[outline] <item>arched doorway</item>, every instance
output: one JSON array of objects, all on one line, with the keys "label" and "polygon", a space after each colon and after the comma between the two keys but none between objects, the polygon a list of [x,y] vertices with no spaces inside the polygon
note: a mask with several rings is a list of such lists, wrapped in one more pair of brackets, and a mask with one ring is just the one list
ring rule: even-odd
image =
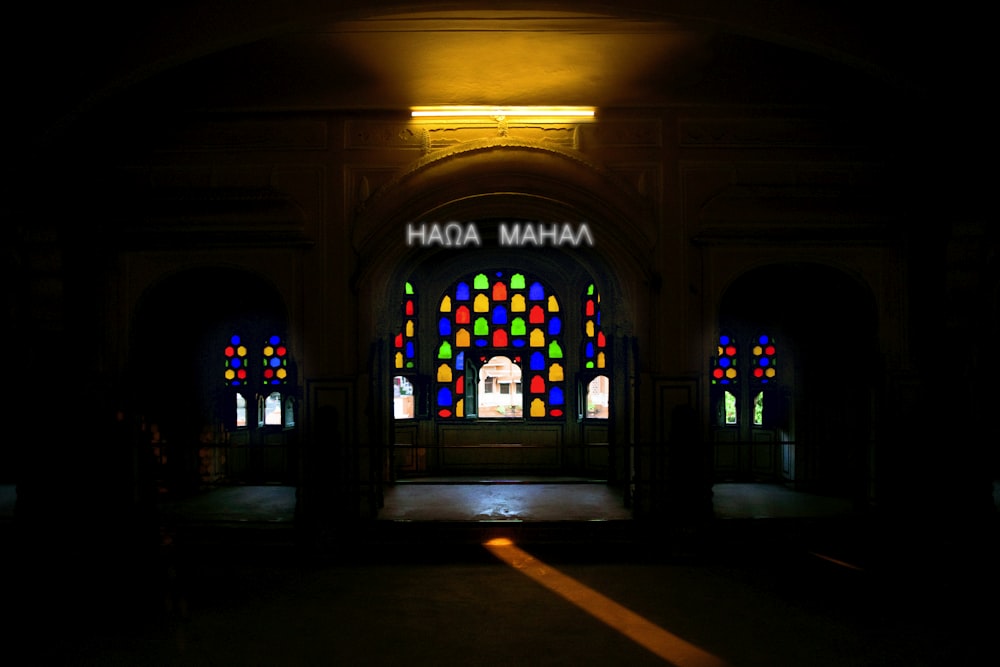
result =
[{"label": "arched doorway", "polygon": [[786,263],[756,268],[741,275],[723,294],[719,306],[710,402],[716,480],[787,483],[797,488],[864,501],[871,476],[873,377],[877,377],[877,322],[873,299],[867,288],[837,269],[818,264]]},{"label": "arched doorway", "polygon": [[203,267],[176,273],[147,288],[137,304],[133,324],[128,368],[130,386],[136,387],[131,410],[140,420],[150,450],[141,455],[147,483],[157,485],[161,491],[183,494],[196,489],[223,484],[294,483],[298,390],[294,358],[288,340],[288,316],[282,297],[270,283],[254,273],[231,268]]},{"label": "arched doorway", "polygon": [[[360,257],[359,302],[375,305],[375,312],[361,314],[360,320],[373,323],[372,338],[382,342],[373,371],[387,455],[382,471],[384,482],[395,484],[418,475],[491,477],[553,476],[617,486],[617,507],[627,504],[628,447],[634,426],[628,375],[636,371],[629,342],[636,325],[629,293],[645,281],[650,243],[641,230],[648,214],[616,179],[575,157],[549,148],[497,140],[426,159],[365,202],[355,238]],[[405,243],[410,226],[454,223],[462,228],[476,226],[478,244]],[[537,282],[558,305],[558,316],[531,321],[530,306],[523,315],[528,327],[518,330],[512,292],[529,289]],[[460,284],[474,285],[481,275],[486,285],[470,297],[485,299],[484,310],[466,322],[442,313],[445,299],[453,307]],[[518,387],[502,380],[522,376],[521,402],[503,416],[484,417],[478,410],[483,394],[516,395]],[[503,224],[546,225],[547,243],[503,244]],[[474,379],[439,350],[445,341],[454,355],[464,335],[472,337]],[[420,335],[414,367],[397,366],[397,345],[408,346],[407,326]],[[603,331],[592,325],[587,335],[586,290],[600,298]],[[538,325],[538,351],[559,345],[558,361],[548,352],[534,368],[533,325]],[[580,238],[585,224],[593,243],[553,242],[569,223],[571,237]],[[405,309],[405,286],[412,287],[417,318],[411,325]],[[508,364],[507,373],[478,377],[496,359]],[[587,366],[586,336],[593,337],[593,365]],[[499,298],[492,291],[499,281],[508,293]],[[515,347],[517,336],[524,336],[525,354]],[[529,277],[522,287],[515,287],[515,275]],[[478,399],[465,395],[484,383]],[[493,320],[498,307],[511,319]],[[603,357],[597,361],[598,332]],[[476,330],[478,317],[484,317],[482,330]]]}]

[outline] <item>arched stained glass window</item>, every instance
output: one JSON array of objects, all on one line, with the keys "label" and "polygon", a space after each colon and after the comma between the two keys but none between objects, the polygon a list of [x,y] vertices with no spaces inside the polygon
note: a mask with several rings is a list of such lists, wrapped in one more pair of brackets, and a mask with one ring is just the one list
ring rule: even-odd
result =
[{"label": "arched stained glass window", "polygon": [[248,350],[239,335],[232,335],[223,352],[224,360],[224,378],[226,385],[234,387],[242,387],[247,385],[249,379],[247,363]]},{"label": "arched stained glass window", "polygon": [[[417,357],[417,296],[411,283],[407,281],[404,286],[403,302],[401,307],[403,322],[401,330],[397,332],[393,342],[393,368],[402,371],[411,371],[416,369]],[[443,316],[439,321],[439,327],[450,327],[451,322],[449,318]],[[450,300],[447,304],[442,303],[441,307],[442,311],[451,309]]]},{"label": "arched stained glass window", "polygon": [[[562,322],[557,314],[560,308],[559,298],[541,281],[519,272],[493,270],[466,277],[456,282],[442,295],[437,315],[439,319],[436,361],[450,367],[452,380],[444,381],[448,374],[438,371],[433,413],[439,418],[452,419],[477,414],[475,392],[480,385],[491,388],[489,393],[511,397],[520,395],[513,389],[522,381],[491,377],[489,384],[478,376],[479,367],[500,356],[513,364],[511,373],[524,373],[523,381],[531,394],[531,404],[524,409],[524,416],[534,418],[565,418],[564,370],[558,361],[563,358]],[[477,351],[471,358],[455,351],[467,348]],[[532,351],[524,360],[516,350],[526,348]],[[466,380],[467,372],[476,375]]]},{"label": "arched stained glass window", "polygon": [[719,336],[717,343],[717,353],[713,360],[713,366],[711,376],[713,384],[732,385],[736,384],[738,379],[737,360],[737,347],[735,339],[731,335],[724,333]]},{"label": "arched stained glass window", "polygon": [[583,327],[581,359],[584,370],[596,370],[605,369],[607,365],[607,342],[601,327],[600,295],[594,284],[590,284],[584,292],[582,306],[582,321]]}]

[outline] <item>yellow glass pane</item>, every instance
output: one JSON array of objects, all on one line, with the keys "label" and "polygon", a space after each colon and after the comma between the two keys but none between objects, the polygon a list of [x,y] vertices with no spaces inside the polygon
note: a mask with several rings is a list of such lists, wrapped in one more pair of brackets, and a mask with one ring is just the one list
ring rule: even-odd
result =
[{"label": "yellow glass pane", "polygon": [[235,377],[235,372],[231,369],[227,369],[225,373],[225,378],[228,380],[233,380]]},{"label": "yellow glass pane", "polygon": [[531,331],[529,338],[529,345],[532,347],[544,347],[545,343],[545,338],[544,333],[541,329],[537,328]]},{"label": "yellow glass pane", "polygon": [[769,378],[774,378],[776,374],[776,372],[774,368],[769,368],[765,371],[765,375]]},{"label": "yellow glass pane", "polygon": [[247,355],[247,349],[246,347],[242,345],[238,347],[236,352],[238,357],[243,357]]},{"label": "yellow glass pane", "polygon": [[471,338],[470,333],[467,329],[463,328],[456,331],[456,347],[469,347],[471,343],[470,340]]},{"label": "yellow glass pane", "polygon": [[758,345],[759,346],[754,346],[752,350],[752,354],[756,356],[760,356],[761,355],[763,351],[762,347]]},{"label": "yellow glass pane", "polygon": [[564,371],[562,366],[557,363],[553,363],[550,367],[548,377],[549,381],[555,382],[564,380]]},{"label": "yellow glass pane", "polygon": [[731,379],[736,377],[737,373],[737,371],[733,368],[729,368],[726,372],[726,377]]},{"label": "yellow glass pane", "polygon": [[490,301],[488,297],[484,294],[478,294],[475,298],[473,308],[474,312],[489,312]]},{"label": "yellow glass pane", "polygon": [[272,346],[268,345],[263,348],[263,354],[265,357],[269,357],[274,355],[274,349]]},{"label": "yellow glass pane", "polygon": [[530,411],[530,417],[545,417],[545,404],[542,399],[536,398],[531,402]]},{"label": "yellow glass pane", "polygon": [[406,323],[406,330],[405,335],[408,337],[414,337],[414,321],[409,319]]},{"label": "yellow glass pane", "polygon": [[526,300],[523,294],[515,294],[511,299],[510,303],[510,307],[512,312],[526,312]]},{"label": "yellow glass pane", "polygon": [[442,299],[439,310],[442,312],[451,312],[452,308],[451,300],[450,296],[446,295]]},{"label": "yellow glass pane", "polygon": [[597,367],[602,369],[606,367],[605,352],[600,352],[597,357]]},{"label": "yellow glass pane", "polygon": [[401,352],[397,352],[395,355],[395,368],[399,369],[403,369],[403,356]]},{"label": "yellow glass pane", "polygon": [[585,326],[585,330],[586,336],[591,338],[595,336],[595,328],[593,320],[588,320]]},{"label": "yellow glass pane", "polygon": [[287,370],[283,368],[279,368],[276,372],[276,376],[280,379],[285,379],[287,376]]},{"label": "yellow glass pane", "polygon": [[548,296],[548,312],[559,312],[559,305],[557,300],[555,296]]},{"label": "yellow glass pane", "polygon": [[456,404],[456,417],[464,417],[464,399],[460,399]]},{"label": "yellow glass pane", "polygon": [[447,364],[442,364],[438,367],[437,374],[437,381],[444,383],[450,383],[452,380],[452,371],[451,367]]}]

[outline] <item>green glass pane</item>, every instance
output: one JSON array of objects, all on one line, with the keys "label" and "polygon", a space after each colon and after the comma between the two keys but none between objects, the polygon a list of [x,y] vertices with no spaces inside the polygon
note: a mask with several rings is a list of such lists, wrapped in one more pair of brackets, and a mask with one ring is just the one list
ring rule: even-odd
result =
[{"label": "green glass pane", "polygon": [[413,287],[409,281],[405,282],[405,294],[409,295],[413,295],[414,293]]},{"label": "green glass pane", "polygon": [[489,326],[487,322],[486,318],[481,317],[476,319],[474,326],[474,334],[478,336],[484,336],[489,334]]},{"label": "green glass pane", "polygon": [[477,274],[474,279],[474,289],[489,289],[489,280],[485,274]]},{"label": "green glass pane", "polygon": [[510,285],[512,289],[525,289],[525,281],[524,274],[516,273],[511,276]]},{"label": "green glass pane", "polygon": [[520,317],[513,318],[511,325],[511,334],[515,336],[521,336],[526,335],[526,324],[524,319]]},{"label": "green glass pane", "polygon": [[548,355],[550,359],[555,359],[563,357],[563,353],[560,345],[556,341],[552,341],[549,345],[548,351]]},{"label": "green glass pane", "polygon": [[452,359],[452,351],[450,343],[447,341],[443,341],[439,347],[438,356],[439,359]]},{"label": "green glass pane", "polygon": [[588,285],[587,292],[586,291],[587,296],[593,296],[594,294],[594,286],[595,285],[592,284]]}]

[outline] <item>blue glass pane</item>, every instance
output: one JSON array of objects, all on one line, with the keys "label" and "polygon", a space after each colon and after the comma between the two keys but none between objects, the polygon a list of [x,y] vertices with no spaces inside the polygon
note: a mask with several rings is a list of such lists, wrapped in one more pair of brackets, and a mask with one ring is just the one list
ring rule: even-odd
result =
[{"label": "blue glass pane", "polygon": [[534,352],[531,356],[529,366],[530,370],[536,371],[545,369],[545,362],[544,355],[540,352]]},{"label": "blue glass pane", "polygon": [[456,288],[456,300],[464,301],[470,299],[470,292],[469,285],[464,282],[459,282]]},{"label": "blue glass pane", "polygon": [[585,344],[585,352],[584,350],[585,357],[590,358],[594,357],[594,347],[593,343],[589,342]]},{"label": "blue glass pane", "polygon": [[235,357],[230,360],[230,365],[234,368],[239,368],[241,365],[241,360],[237,357]]},{"label": "blue glass pane", "polygon": [[450,389],[446,387],[443,387],[439,389],[437,396],[437,403],[439,406],[450,407],[452,404],[452,397]]},{"label": "blue glass pane", "polygon": [[552,316],[549,321],[549,335],[559,335],[561,331],[561,319],[557,316]]},{"label": "blue glass pane", "polygon": [[269,343],[272,345],[276,345],[280,343],[280,337],[276,335],[272,335],[269,339]]},{"label": "blue glass pane", "polygon": [[769,340],[768,336],[766,335],[760,335],[759,340],[760,344],[767,344]]},{"label": "blue glass pane", "polygon": [[759,360],[760,367],[761,366],[767,366],[769,363],[769,359],[765,357]]},{"label": "blue glass pane", "polygon": [[270,363],[269,361],[271,367],[276,368],[280,366],[281,364],[281,359],[276,357],[270,359]]},{"label": "blue glass pane", "polygon": [[240,344],[241,339],[239,335],[233,335],[230,340],[233,345],[237,345]]},{"label": "blue glass pane", "polygon": [[474,343],[476,346],[481,348],[485,347],[489,344],[488,340],[484,339],[476,339]]},{"label": "blue glass pane", "polygon": [[451,334],[451,323],[450,319],[446,317],[442,317],[439,321],[439,335],[446,336]]},{"label": "blue glass pane", "polygon": [[529,293],[529,300],[543,300],[545,297],[544,289],[540,283],[536,282],[530,286]]},{"label": "blue glass pane", "polygon": [[721,335],[719,339],[719,344],[724,346],[729,344],[730,342],[730,337],[726,335]]},{"label": "blue glass pane", "polygon": [[464,370],[464,351],[459,352],[456,358],[455,365],[456,370]]},{"label": "blue glass pane", "polygon": [[523,347],[527,344],[525,340],[521,339],[514,339],[511,344],[515,347],[519,348]]},{"label": "blue glass pane", "polygon": [[724,357],[720,359],[719,359],[718,363],[720,367],[725,368],[729,367],[731,365],[731,361],[729,357]]},{"label": "blue glass pane", "polygon": [[549,401],[551,405],[560,405],[564,404],[564,394],[561,388],[557,387],[552,387],[550,391],[549,397]]},{"label": "blue glass pane", "polygon": [[494,308],[492,320],[493,324],[507,324],[507,309],[503,306],[498,306]]},{"label": "blue glass pane", "polygon": [[412,341],[407,341],[405,348],[405,354],[406,358],[412,359],[415,354],[415,349],[414,345]]}]

